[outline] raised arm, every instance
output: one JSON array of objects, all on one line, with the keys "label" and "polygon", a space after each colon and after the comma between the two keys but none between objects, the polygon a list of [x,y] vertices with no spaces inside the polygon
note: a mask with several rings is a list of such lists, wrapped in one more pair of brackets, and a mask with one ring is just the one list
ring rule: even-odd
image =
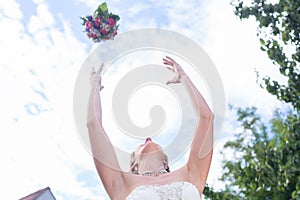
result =
[{"label": "raised arm", "polygon": [[190,79],[186,74],[178,63],[170,57],[165,57],[167,58],[163,59],[165,65],[168,65],[168,68],[177,74],[175,78],[171,81],[168,81],[167,84],[174,83],[182,83],[187,90],[189,94],[194,107],[196,113],[198,117],[198,122],[197,126],[195,130],[194,138],[191,145],[190,153],[189,158],[187,163],[187,167],[191,175],[192,179],[200,180],[200,187],[202,192],[205,186],[206,181],[208,174],[211,162],[213,150],[213,114],[205,100],[201,94]]},{"label": "raised arm", "polygon": [[98,173],[105,188],[109,196],[112,198],[113,195],[116,199],[116,194],[122,195],[122,190],[124,187],[123,173],[120,169],[119,164],[112,145],[103,127],[102,122],[102,111],[100,95],[100,90],[104,88],[101,84],[101,72],[103,68],[103,63],[97,72],[93,71],[90,80],[91,86],[89,99],[88,103],[87,114],[87,125],[91,147],[95,165]]}]

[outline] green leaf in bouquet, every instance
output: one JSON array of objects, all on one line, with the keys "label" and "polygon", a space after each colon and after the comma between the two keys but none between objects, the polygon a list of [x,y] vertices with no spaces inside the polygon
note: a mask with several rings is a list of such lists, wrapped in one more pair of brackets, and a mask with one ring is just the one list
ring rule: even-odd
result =
[{"label": "green leaf in bouquet", "polygon": [[82,20],[83,20],[82,25],[86,25],[85,24],[87,20],[86,18],[82,17],[79,18]]},{"label": "green leaf in bouquet", "polygon": [[100,5],[98,7],[94,12],[94,17],[100,16],[104,16],[107,15],[108,10],[107,5],[105,2]]},{"label": "green leaf in bouquet", "polygon": [[99,9],[104,13],[108,11],[108,10],[106,2],[102,3],[98,8]]},{"label": "green leaf in bouquet", "polygon": [[116,22],[120,20],[120,17],[117,15],[110,13],[109,17],[113,19],[114,19],[115,23]]}]

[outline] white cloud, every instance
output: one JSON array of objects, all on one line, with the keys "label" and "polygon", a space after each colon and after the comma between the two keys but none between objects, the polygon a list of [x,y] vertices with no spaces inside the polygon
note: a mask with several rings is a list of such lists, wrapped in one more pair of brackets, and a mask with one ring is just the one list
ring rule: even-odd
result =
[{"label": "white cloud", "polygon": [[40,4],[44,3],[44,0],[31,0],[36,4]]},{"label": "white cloud", "polygon": [[38,32],[38,31],[42,31],[53,26],[54,26],[55,22],[54,18],[49,11],[47,5],[42,1],[37,1],[36,4],[37,8],[36,6],[37,15],[35,16],[31,16],[29,23],[28,28],[29,33],[34,34]]},{"label": "white cloud", "polygon": [[17,2],[13,1],[1,1],[0,4],[0,11],[1,11],[0,15],[2,19],[4,16],[12,19],[16,19],[18,20],[22,18],[22,12],[20,10],[20,6]]},{"label": "white cloud", "polygon": [[127,11],[128,12],[128,16],[131,17],[132,17],[138,13],[141,12],[146,9],[149,8],[149,5],[146,4],[142,2],[137,2],[131,6],[130,7]]}]

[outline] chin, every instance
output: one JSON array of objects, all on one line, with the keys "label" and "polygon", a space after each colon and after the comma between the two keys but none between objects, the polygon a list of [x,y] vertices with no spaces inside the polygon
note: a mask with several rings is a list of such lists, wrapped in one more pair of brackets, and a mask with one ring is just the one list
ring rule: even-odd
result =
[{"label": "chin", "polygon": [[144,144],[141,150],[141,153],[149,153],[160,152],[162,151],[161,147],[157,144],[153,142],[146,142],[148,143]]}]

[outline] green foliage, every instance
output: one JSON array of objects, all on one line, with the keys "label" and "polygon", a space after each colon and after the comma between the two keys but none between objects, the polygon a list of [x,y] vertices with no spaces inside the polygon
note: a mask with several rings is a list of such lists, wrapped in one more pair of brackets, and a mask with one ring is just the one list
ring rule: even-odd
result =
[{"label": "green foliage", "polygon": [[[300,192],[297,188],[298,181],[300,178],[300,158],[299,154],[300,146],[300,129],[296,129],[300,124],[300,117],[290,113],[284,118],[282,113],[276,111],[271,122],[263,122],[255,112],[256,108],[237,109],[238,121],[244,129],[237,135],[237,140],[229,142],[225,145],[225,148],[231,148],[240,155],[235,155],[233,159],[224,163],[225,169],[227,169],[222,178],[223,181],[228,181],[239,189],[239,196],[248,199],[298,199],[292,195]],[[269,129],[264,125],[269,123]]]},{"label": "green foliage", "polygon": [[108,10],[106,2],[105,2],[100,5],[98,7],[95,13],[99,12],[103,13],[108,12]]},{"label": "green foliage", "polygon": [[[233,153],[232,157],[228,160],[224,160],[224,172],[221,179],[226,186],[225,190],[216,192],[211,188],[207,186],[204,191],[204,194],[207,199],[251,199],[255,200],[268,199],[276,200],[287,199],[300,199],[300,116],[291,112],[284,114],[277,110],[274,112],[274,116],[270,122],[263,121],[260,116],[256,114],[256,108],[236,108],[237,118],[241,131],[236,134],[236,139],[227,142],[223,149],[227,150],[230,149]],[[225,150],[223,153],[229,154]]]},{"label": "green foliage", "polygon": [[218,192],[213,190],[213,188],[212,188],[207,185],[206,185],[204,189],[203,193],[206,199],[209,199],[207,198],[214,200],[239,200],[239,199],[236,195],[232,194],[232,192],[228,189],[227,189],[224,191],[222,191]]},{"label": "green foliage", "polygon": [[93,15],[94,17],[101,16],[106,16],[103,18],[113,18],[115,22],[119,21],[120,19],[121,18],[117,15],[110,12],[108,12],[108,8],[106,2],[103,3],[97,7],[98,8],[94,11]]},{"label": "green foliage", "polygon": [[279,0],[278,3],[266,3],[269,1],[263,0],[251,0],[251,6],[244,6],[243,0],[236,0],[231,2],[235,7],[235,14],[241,19],[246,19],[250,17],[254,17],[258,23],[258,37],[260,38],[261,50],[265,51],[272,62],[279,68],[279,72],[287,79],[287,84],[281,84],[277,81],[273,80],[268,76],[264,77],[264,86],[268,92],[275,96],[280,100],[290,104],[300,112],[300,0]]}]

